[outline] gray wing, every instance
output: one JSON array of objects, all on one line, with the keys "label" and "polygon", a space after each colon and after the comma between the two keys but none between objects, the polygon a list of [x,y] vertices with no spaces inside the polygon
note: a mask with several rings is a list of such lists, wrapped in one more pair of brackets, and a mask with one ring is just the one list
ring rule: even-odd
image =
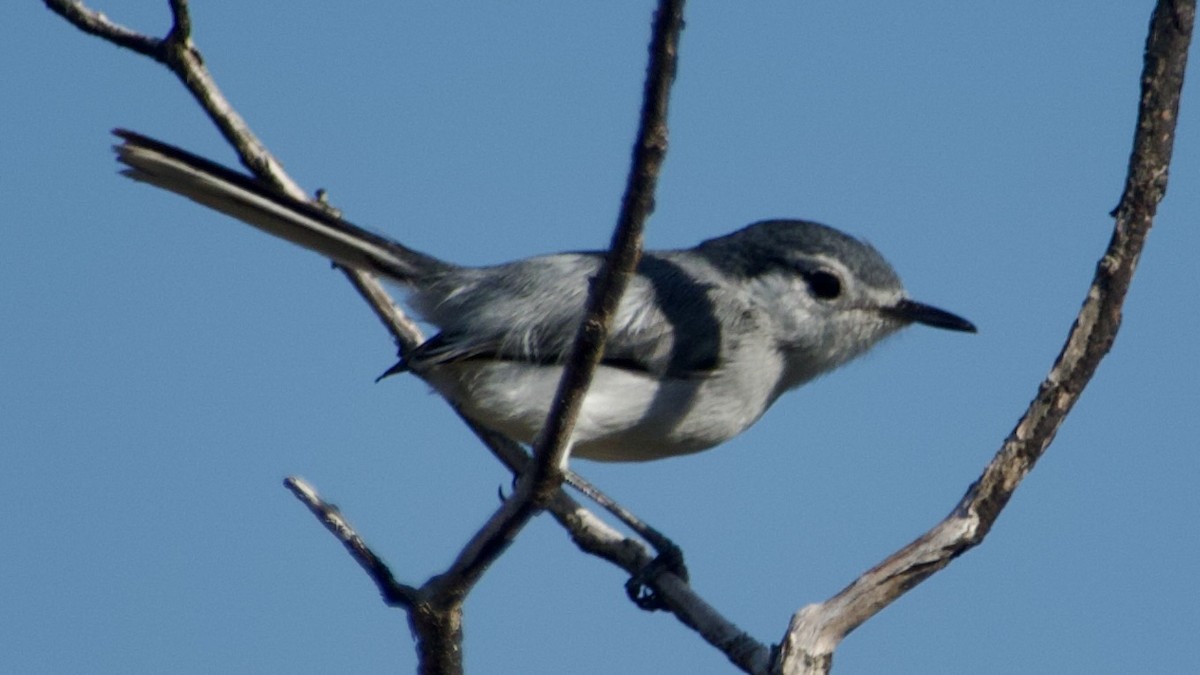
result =
[{"label": "gray wing", "polygon": [[[410,299],[415,309],[442,331],[408,356],[408,362],[417,367],[477,358],[525,361],[546,364],[563,362],[581,321],[590,278],[600,270],[601,254],[581,253],[538,257],[488,268],[456,268],[416,286]],[[719,317],[731,311],[728,299],[719,297],[714,289],[697,281],[677,252],[645,254],[616,314],[603,359],[606,365],[676,377],[701,376],[717,366],[721,350]]]}]

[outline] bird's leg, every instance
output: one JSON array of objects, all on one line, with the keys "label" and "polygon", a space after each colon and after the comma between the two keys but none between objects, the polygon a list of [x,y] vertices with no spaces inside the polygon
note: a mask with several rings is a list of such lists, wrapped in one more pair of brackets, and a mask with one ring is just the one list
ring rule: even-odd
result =
[{"label": "bird's leg", "polygon": [[658,554],[652,561],[632,576],[625,586],[628,597],[641,609],[651,611],[667,609],[661,599],[653,592],[652,585],[657,576],[663,572],[669,572],[686,582],[689,577],[681,548],[670,539],[626,509],[577,473],[568,469],[566,473],[566,482],[621,521],[653,547]]}]

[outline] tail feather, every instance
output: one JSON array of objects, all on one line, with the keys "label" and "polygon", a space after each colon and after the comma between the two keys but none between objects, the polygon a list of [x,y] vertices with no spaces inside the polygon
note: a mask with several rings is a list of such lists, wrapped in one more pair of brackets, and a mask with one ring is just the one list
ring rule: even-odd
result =
[{"label": "tail feather", "polygon": [[120,172],[129,178],[171,191],[281,238],[316,252],[343,266],[379,274],[407,284],[452,267],[447,263],[410,249],[392,240],[347,222],[312,204],[297,200],[276,191],[254,178],[173,146],[131,131],[116,129],[112,132],[123,141],[114,147],[119,161],[128,166]]}]

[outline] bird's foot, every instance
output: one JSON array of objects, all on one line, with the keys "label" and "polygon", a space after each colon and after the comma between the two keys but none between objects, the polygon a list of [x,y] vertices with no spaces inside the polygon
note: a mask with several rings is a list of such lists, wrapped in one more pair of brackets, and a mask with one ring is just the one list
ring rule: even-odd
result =
[{"label": "bird's foot", "polygon": [[641,609],[652,612],[669,609],[654,587],[659,576],[664,573],[671,573],[686,583],[690,577],[684,561],[682,550],[675,544],[657,532],[656,541],[651,542],[659,553],[656,557],[631,577],[625,584],[627,596]]}]

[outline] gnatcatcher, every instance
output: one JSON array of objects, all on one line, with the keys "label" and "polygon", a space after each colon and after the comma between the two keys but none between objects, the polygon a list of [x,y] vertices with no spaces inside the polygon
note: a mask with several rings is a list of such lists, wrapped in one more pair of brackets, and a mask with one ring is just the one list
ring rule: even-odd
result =
[{"label": "gnatcatcher", "polygon": [[[605,461],[643,461],[696,452],[731,439],[757,421],[779,395],[845,363],[911,322],[972,333],[976,327],[961,317],[910,299],[890,264],[871,246],[830,227],[800,220],[768,220],[682,250],[645,252],[616,314],[602,360],[584,402],[572,439],[572,456]],[[390,372],[413,371],[482,425],[522,442],[531,442],[543,425],[584,310],[589,278],[600,270],[602,252],[550,254],[488,267],[461,267],[413,250],[276,191],[250,177],[164,143],[125,130],[114,131],[124,142],[115,148],[127,176],[179,194],[325,256],[340,265],[377,274],[405,286],[412,309],[441,331],[410,353]]]}]

